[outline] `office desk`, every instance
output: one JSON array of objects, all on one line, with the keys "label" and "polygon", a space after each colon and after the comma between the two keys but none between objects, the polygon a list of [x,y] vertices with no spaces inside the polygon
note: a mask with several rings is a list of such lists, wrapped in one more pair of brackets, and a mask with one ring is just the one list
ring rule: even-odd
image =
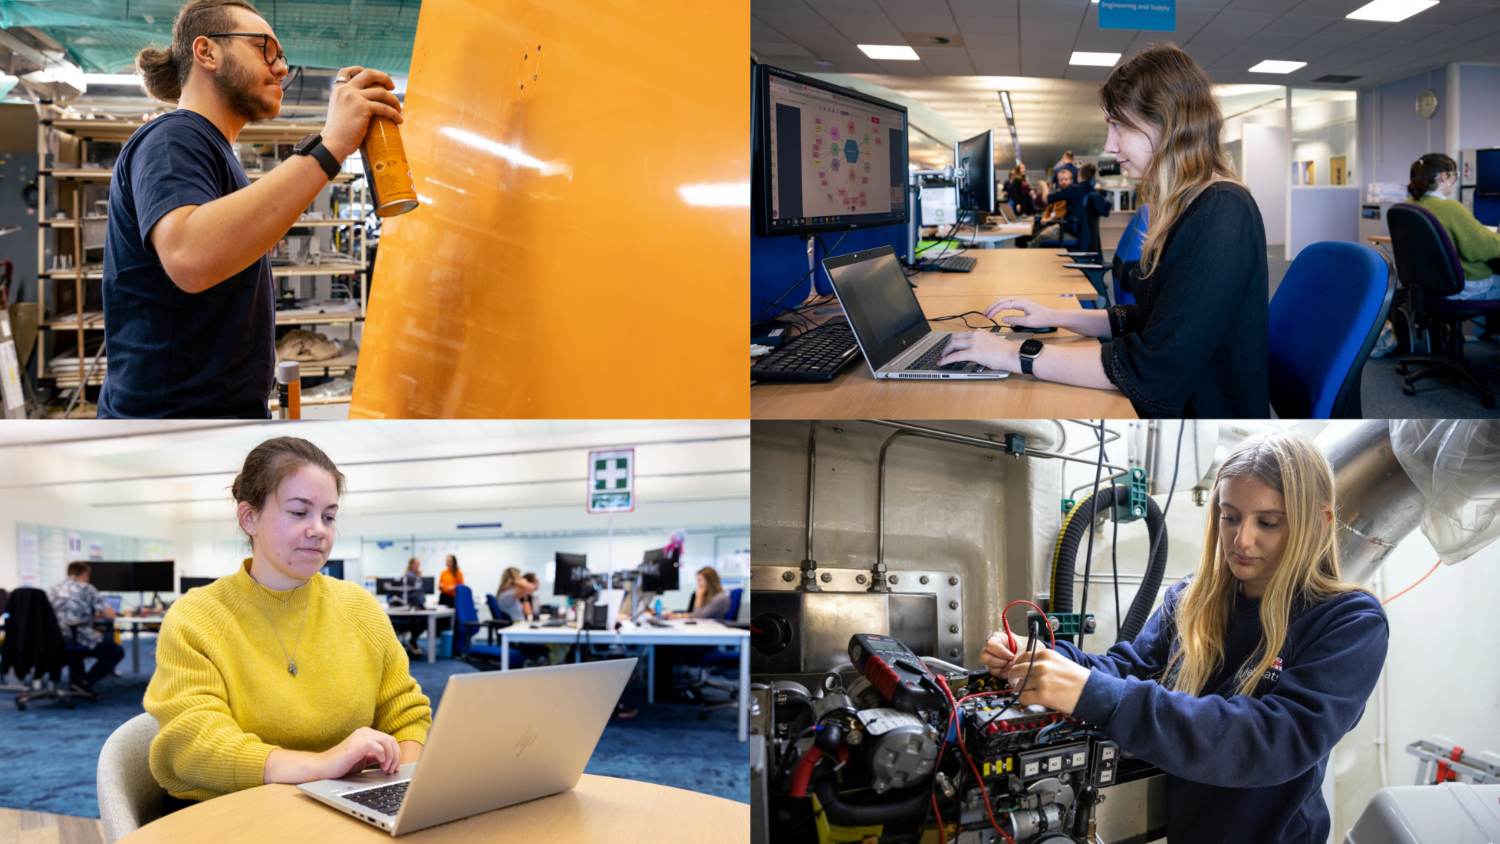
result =
[{"label": "office desk", "polygon": [[428,664],[435,663],[436,657],[436,619],[441,618],[446,618],[454,616],[454,609],[443,607],[424,609],[417,609],[386,607],[386,612],[391,619],[403,618],[426,617],[427,623],[426,656]]},{"label": "office desk", "polygon": [[[749,805],[675,788],[637,781],[584,774],[573,790],[412,833],[395,840],[417,844],[488,841],[565,842],[595,841],[655,843],[716,841],[749,842]],[[307,797],[291,785],[274,784],[239,791],[191,806],[152,822],[120,840],[134,844],[206,840],[252,844],[281,840],[392,842],[390,834]]]},{"label": "office desk", "polygon": [[[749,631],[720,624],[715,621],[701,619],[690,625],[681,620],[669,621],[670,627],[660,628],[646,624],[622,622],[619,631],[609,630],[580,631],[573,627],[532,627],[527,623],[517,624],[498,630],[502,652],[502,670],[509,670],[509,644],[575,643],[594,645],[642,645],[648,647],[647,664],[648,702],[654,703],[655,650],[657,646],[736,646],[740,656],[738,738],[743,742],[748,740],[749,684]],[[582,657],[575,651],[575,661]]]},{"label": "office desk", "polygon": [[158,626],[162,623],[164,616],[160,615],[142,617],[138,616],[126,617],[117,615],[113,621],[115,628],[122,631],[131,630],[131,666],[132,674],[140,674],[140,638],[141,628],[148,625],[154,625]]},{"label": "office desk", "polygon": [[[876,381],[862,359],[826,384],[779,383],[754,385],[751,390],[752,419],[806,419],[893,418],[931,419],[974,418],[1136,418],[1136,414],[1128,399],[1118,391],[1093,389],[1045,382],[1017,374],[1000,381]],[[1081,272],[1062,267],[1071,260],[1050,249],[1029,250],[979,250],[969,253],[979,261],[972,273],[923,273],[913,278],[919,303],[930,318],[985,308],[1002,296],[1021,296],[1052,307],[1077,307],[1078,297],[1092,298],[1096,293]],[[1047,344],[1087,344],[1097,349],[1097,340],[1060,332],[1038,337]],[[962,326],[956,321],[933,323],[934,330],[950,331]]]}]

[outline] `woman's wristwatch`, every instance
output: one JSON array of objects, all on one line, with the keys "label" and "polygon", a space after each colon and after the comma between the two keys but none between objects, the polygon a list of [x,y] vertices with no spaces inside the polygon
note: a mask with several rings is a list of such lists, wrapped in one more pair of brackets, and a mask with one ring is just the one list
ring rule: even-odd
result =
[{"label": "woman's wristwatch", "polygon": [[1045,349],[1045,344],[1034,338],[1029,338],[1020,344],[1019,353],[1019,360],[1021,372],[1027,375],[1033,375],[1033,365],[1035,358]]}]

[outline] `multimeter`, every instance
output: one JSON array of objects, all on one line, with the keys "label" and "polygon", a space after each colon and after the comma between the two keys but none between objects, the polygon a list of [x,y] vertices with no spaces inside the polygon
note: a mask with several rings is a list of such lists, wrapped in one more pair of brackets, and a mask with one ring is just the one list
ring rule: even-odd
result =
[{"label": "multimeter", "polygon": [[888,703],[907,709],[929,709],[946,703],[934,674],[919,657],[900,641],[891,637],[877,634],[859,634],[852,637],[849,644],[849,654],[852,663]]}]

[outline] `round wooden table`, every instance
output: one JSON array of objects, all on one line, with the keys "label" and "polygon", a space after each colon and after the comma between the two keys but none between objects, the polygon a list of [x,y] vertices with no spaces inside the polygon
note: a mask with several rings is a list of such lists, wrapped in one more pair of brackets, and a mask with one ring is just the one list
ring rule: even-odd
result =
[{"label": "round wooden table", "polygon": [[[749,804],[652,783],[585,774],[573,790],[400,836],[400,842],[446,842],[505,841],[528,842],[608,842],[612,844],[716,841],[730,844],[749,841]],[[282,840],[391,842],[390,834],[314,800],[290,785],[265,785],[202,802],[157,820],[122,839],[122,844],[208,840],[257,844]]]}]

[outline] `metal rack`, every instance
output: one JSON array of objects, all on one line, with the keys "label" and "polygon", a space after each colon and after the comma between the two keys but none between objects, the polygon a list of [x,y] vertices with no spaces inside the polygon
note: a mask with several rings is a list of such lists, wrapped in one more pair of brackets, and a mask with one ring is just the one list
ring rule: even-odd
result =
[{"label": "metal rack", "polygon": [[[85,311],[89,282],[103,281],[103,267],[84,265],[86,231],[106,225],[107,214],[88,213],[82,206],[82,184],[110,182],[112,170],[86,167],[90,142],[125,142],[145,121],[111,114],[81,115],[46,100],[38,104],[37,146],[38,168],[36,197],[38,294],[41,316],[36,349],[35,377],[63,389],[102,385],[108,354],[88,355],[88,337],[104,331],[104,316],[99,310]],[[362,177],[344,171],[334,178],[325,191],[346,190],[351,217],[300,219],[291,230],[349,229],[345,255],[353,260],[272,266],[274,279],[358,277],[358,294],[349,291],[357,306],[347,313],[277,313],[277,326],[347,325],[350,341],[355,340],[356,324],[364,321],[368,296],[368,254],[363,211],[368,208],[367,188]],[[246,125],[235,144],[290,144],[319,129],[322,122],[272,121]],[[351,372],[357,364],[357,350],[325,362],[310,362],[303,365],[303,378],[327,377]],[[68,366],[54,370],[49,354],[49,341],[64,333],[74,334],[77,349]],[[58,268],[47,263],[49,239],[66,232],[72,248],[61,246],[53,254],[71,254],[71,267]],[[57,286],[71,280],[74,306],[70,312],[51,312],[48,301],[61,302]],[[49,216],[49,197],[62,198],[64,185],[73,185],[67,208],[52,209],[60,216]],[[70,155],[55,155],[51,152],[54,141],[66,140]],[[329,404],[348,403],[348,396],[319,402]],[[252,182],[270,171],[246,172]]]}]

